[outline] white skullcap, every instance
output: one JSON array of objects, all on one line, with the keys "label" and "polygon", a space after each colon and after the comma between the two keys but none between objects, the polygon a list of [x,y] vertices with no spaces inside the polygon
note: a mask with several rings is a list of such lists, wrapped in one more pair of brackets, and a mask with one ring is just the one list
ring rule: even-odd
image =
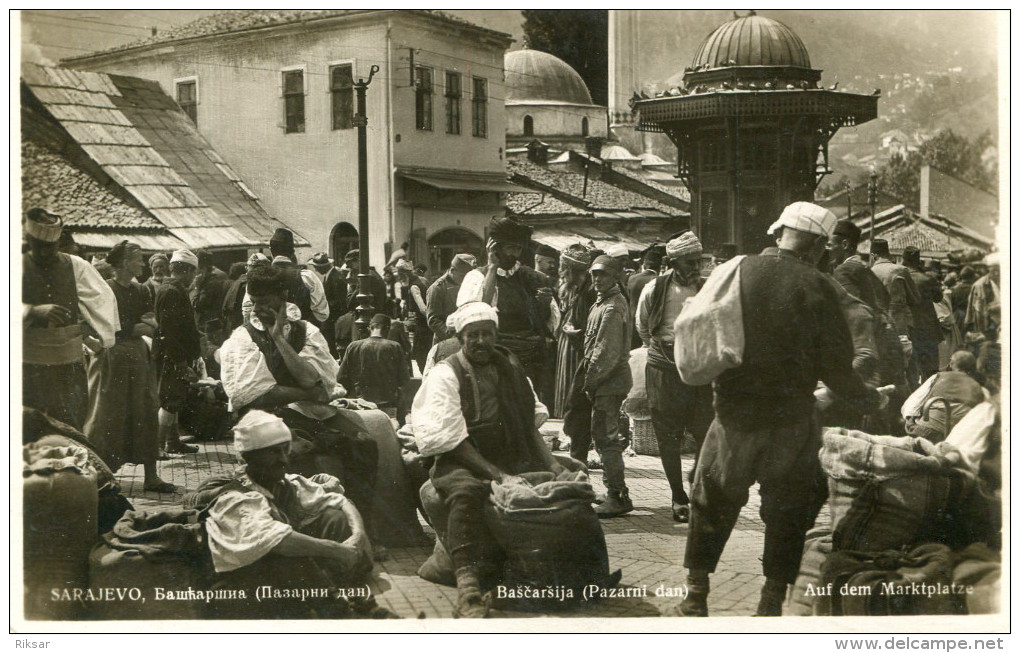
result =
[{"label": "white skullcap", "polygon": [[290,442],[292,438],[290,430],[278,416],[259,410],[253,410],[246,413],[233,428],[235,450],[239,453],[267,448],[278,444]]},{"label": "white skullcap", "polygon": [[468,325],[476,322],[491,321],[498,325],[498,313],[495,308],[484,302],[478,301],[465,303],[451,315],[455,331],[459,333]]},{"label": "white skullcap", "polygon": [[774,235],[777,229],[781,227],[788,227],[795,230],[822,236],[829,237],[832,233],[838,220],[832,212],[815,204],[801,201],[792,203],[785,208],[778,220],[771,225],[768,230],[768,235]]},{"label": "white skullcap", "polygon": [[666,255],[668,259],[674,260],[689,256],[700,256],[703,251],[703,245],[693,231],[686,231],[676,238],[669,241],[666,246]]},{"label": "white skullcap", "polygon": [[626,246],[621,244],[617,244],[612,246],[607,249],[605,253],[609,256],[614,258],[623,257],[629,257],[629,251]]},{"label": "white skullcap", "polygon": [[181,249],[173,252],[170,263],[182,262],[191,265],[197,269],[198,265],[198,258],[194,253],[186,249]]}]

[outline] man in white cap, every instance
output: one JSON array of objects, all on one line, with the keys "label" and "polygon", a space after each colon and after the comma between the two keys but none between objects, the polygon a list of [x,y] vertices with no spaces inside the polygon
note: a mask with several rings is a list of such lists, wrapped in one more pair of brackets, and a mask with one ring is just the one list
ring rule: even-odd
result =
[{"label": "man in white cap", "polygon": [[[684,565],[688,568],[688,596],[679,607],[684,616],[707,616],[709,581],[754,482],[760,482],[761,514],[765,527],[763,570],[766,578],[756,615],[780,616],[787,586],[797,578],[806,530],[813,524],[823,500],[824,484],[818,460],[821,432],[815,416],[814,393],[819,379],[843,400],[867,413],[888,401],[873,388],[865,385],[853,370],[854,347],[835,284],[816,269],[837,220],[830,211],[805,201],[788,205],[769,231],[779,245],[741,260],[738,268],[745,343],[741,365],[723,372],[714,382],[716,415],[708,431],[695,472],[690,533],[687,540]],[[676,337],[700,337],[696,334],[680,334]]]},{"label": "man in white cap", "polygon": [[490,494],[492,480],[504,484],[525,482],[518,475],[532,471],[564,472],[540,436],[537,428],[549,417],[546,407],[540,402],[520,364],[507,350],[497,346],[497,311],[485,302],[468,302],[452,316],[462,350],[434,366],[415,397],[411,415],[419,454],[436,457],[431,472],[432,482],[448,510],[447,541],[456,572],[459,599],[455,617],[485,617],[489,609],[480,589],[481,570],[492,565],[491,548],[495,543],[483,520],[483,508]]},{"label": "man in white cap", "polygon": [[690,386],[682,382],[673,360],[674,335],[673,325],[686,300],[696,295],[703,282],[700,272],[703,247],[697,236],[690,230],[667,242],[665,262],[671,270],[649,282],[643,287],[636,311],[636,327],[642,342],[648,349],[646,380],[652,421],[663,467],[670,486],[672,515],[676,522],[687,523],[690,515],[689,498],[684,488],[681,456],[685,431],[690,431],[700,447],[712,417],[712,401],[711,388],[707,386]]},{"label": "man in white cap", "polygon": [[[235,618],[293,618],[302,616],[343,617],[346,604],[338,599],[337,588],[363,585],[372,567],[372,549],[359,511],[345,495],[339,480],[323,473],[310,478],[288,473],[292,434],[281,418],[266,412],[252,409],[234,427],[234,448],[244,466],[233,479],[207,483],[189,499],[208,513],[205,523],[211,557],[216,574],[213,589],[245,591],[247,600],[220,602],[228,605],[221,616]],[[260,602],[254,599],[256,589],[266,584],[287,592]],[[300,590],[323,590],[325,594],[300,595]]]},{"label": "man in white cap", "polygon": [[36,408],[53,418],[82,430],[88,409],[88,388],[83,350],[84,338],[83,329],[95,333],[88,339],[105,349],[115,345],[115,334],[120,328],[116,299],[111,289],[94,267],[79,257],[62,253],[57,249],[63,229],[61,217],[39,207],[28,210],[24,224],[24,233],[29,249],[23,256],[22,297],[23,345],[22,361],[23,373],[22,400],[24,405]]},{"label": "man in white cap", "polygon": [[198,257],[191,251],[183,249],[174,252],[170,260],[170,277],[158,289],[155,301],[155,314],[158,328],[154,346],[154,357],[156,361],[160,407],[159,414],[159,440],[163,454],[180,454],[197,453],[198,447],[182,442],[178,424],[178,415],[185,408],[191,383],[198,379],[194,366],[201,353],[201,339],[196,326],[195,313],[187,292],[197,275]]},{"label": "man in white cap", "polygon": [[456,309],[457,294],[466,275],[478,265],[474,255],[465,253],[454,255],[449,270],[433,283],[428,289],[426,295],[426,310],[428,323],[433,335],[432,344],[434,345],[456,334],[446,326],[447,319]]}]

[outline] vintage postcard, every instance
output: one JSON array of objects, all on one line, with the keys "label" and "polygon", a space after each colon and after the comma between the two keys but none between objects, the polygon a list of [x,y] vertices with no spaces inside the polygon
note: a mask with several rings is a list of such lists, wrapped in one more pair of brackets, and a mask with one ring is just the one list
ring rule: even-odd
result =
[{"label": "vintage postcard", "polygon": [[834,641],[837,648],[1000,648],[1009,626],[1009,14],[992,10],[211,10],[32,10],[11,12],[11,177],[12,307],[12,435],[11,496],[11,630],[18,648],[38,647],[44,633],[262,632],[533,632],[886,633]]}]

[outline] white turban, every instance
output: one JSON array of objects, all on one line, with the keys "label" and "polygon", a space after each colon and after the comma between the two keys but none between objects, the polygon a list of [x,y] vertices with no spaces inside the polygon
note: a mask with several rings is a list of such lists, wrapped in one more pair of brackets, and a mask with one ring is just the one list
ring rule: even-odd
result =
[{"label": "white turban", "polygon": [[495,308],[484,302],[478,301],[474,301],[463,304],[450,317],[456,332],[460,333],[467,325],[478,322],[491,321],[498,325],[498,312]]},{"label": "white turban", "polygon": [[278,416],[259,410],[251,410],[233,428],[235,450],[240,453],[266,448],[283,443],[289,443],[292,438],[290,430]]},{"label": "white turban", "polygon": [[703,245],[693,231],[686,231],[676,238],[669,241],[666,246],[666,255],[668,259],[674,260],[689,256],[700,256],[703,251]]},{"label": "white turban", "polygon": [[171,265],[173,263],[180,262],[188,264],[198,269],[198,258],[194,253],[187,249],[175,250],[170,260]]},{"label": "white turban", "polygon": [[785,208],[779,219],[770,226],[767,233],[773,236],[779,227],[788,227],[796,230],[821,236],[830,237],[838,221],[835,215],[825,208],[812,203],[800,201],[792,203]]},{"label": "white turban", "polygon": [[617,244],[610,247],[605,252],[608,256],[616,258],[621,257],[629,257],[629,251],[626,246],[621,244]]}]

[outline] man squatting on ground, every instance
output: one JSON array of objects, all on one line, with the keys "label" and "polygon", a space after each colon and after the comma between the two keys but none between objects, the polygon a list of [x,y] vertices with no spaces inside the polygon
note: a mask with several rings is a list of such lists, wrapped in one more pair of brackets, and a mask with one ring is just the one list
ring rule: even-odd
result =
[{"label": "man squatting on ground", "polygon": [[769,230],[779,246],[742,260],[739,265],[740,294],[745,342],[742,364],[721,374],[714,382],[716,416],[708,431],[696,469],[693,493],[691,528],[685,551],[689,593],[678,608],[684,616],[708,616],[709,573],[714,572],[740,511],[748,499],[748,489],[756,481],[760,482],[761,514],[765,527],[763,570],[766,578],[757,612],[761,616],[780,616],[787,585],[796,582],[806,532],[821,509],[820,429],[816,419],[814,391],[820,379],[838,396],[865,413],[882,408],[888,399],[872,387],[865,385],[853,369],[854,347],[834,284],[816,269],[837,219],[827,209],[805,202],[797,202],[788,206]]},{"label": "man squatting on ground", "polygon": [[448,510],[447,539],[456,574],[458,593],[457,617],[485,617],[489,609],[480,589],[480,569],[492,563],[490,550],[497,545],[483,520],[483,507],[490,494],[492,480],[501,483],[527,483],[518,474],[535,471],[551,471],[559,476],[566,471],[554,458],[537,431],[549,414],[535,393],[520,363],[509,351],[497,345],[497,310],[483,302],[468,302],[452,316],[462,350],[438,364],[430,372],[414,400],[412,414],[416,443],[422,456],[436,456],[429,476]]}]

